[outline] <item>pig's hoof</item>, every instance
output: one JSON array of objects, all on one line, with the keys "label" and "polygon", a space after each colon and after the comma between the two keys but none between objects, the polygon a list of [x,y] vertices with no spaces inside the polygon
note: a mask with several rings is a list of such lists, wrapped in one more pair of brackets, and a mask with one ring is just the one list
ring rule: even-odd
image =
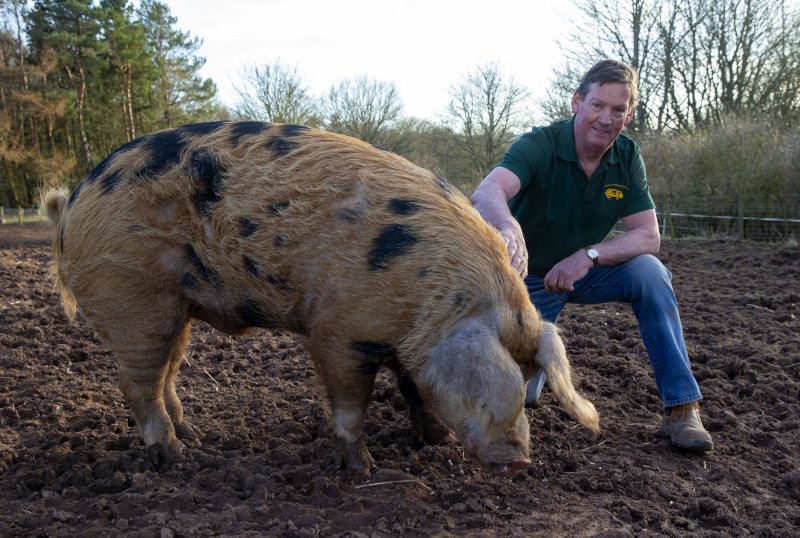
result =
[{"label": "pig's hoof", "polygon": [[370,475],[375,463],[374,460],[367,449],[362,438],[354,443],[348,443],[341,439],[335,439],[335,457],[338,468],[345,468],[350,471]]},{"label": "pig's hoof", "polygon": [[191,446],[200,446],[199,431],[188,421],[185,420],[178,424],[174,425],[176,437]]},{"label": "pig's hoof", "polygon": [[149,460],[157,466],[163,463],[166,464],[170,464],[175,462],[182,458],[186,451],[186,447],[180,442],[176,440],[175,442],[165,445],[161,443],[157,443],[147,446],[146,450],[146,454]]},{"label": "pig's hoof", "polygon": [[424,407],[412,409],[411,416],[412,427],[416,435],[418,440],[422,443],[430,445],[438,445],[453,442],[455,439],[450,430],[429,413]]}]

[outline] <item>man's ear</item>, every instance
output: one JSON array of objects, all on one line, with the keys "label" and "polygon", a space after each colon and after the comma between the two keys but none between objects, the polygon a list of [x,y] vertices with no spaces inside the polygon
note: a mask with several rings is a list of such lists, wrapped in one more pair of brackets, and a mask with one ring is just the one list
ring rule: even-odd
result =
[{"label": "man's ear", "polygon": [[583,99],[582,95],[576,91],[573,94],[571,102],[571,109],[573,113],[577,113],[580,107],[580,105]]},{"label": "man's ear", "polygon": [[626,126],[632,121],[634,113],[635,113],[635,108],[634,108],[630,110],[626,116],[624,121],[624,125]]}]

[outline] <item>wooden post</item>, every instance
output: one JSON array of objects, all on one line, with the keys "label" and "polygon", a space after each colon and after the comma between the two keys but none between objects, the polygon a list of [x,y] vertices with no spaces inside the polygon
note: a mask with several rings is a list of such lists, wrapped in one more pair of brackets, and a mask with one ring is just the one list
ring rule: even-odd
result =
[{"label": "wooden post", "polygon": [[737,236],[738,240],[745,240],[744,227],[744,207],[741,195],[738,196],[737,203]]},{"label": "wooden post", "polygon": [[20,226],[23,225],[24,221],[24,211],[22,207],[18,206],[18,219]]},{"label": "wooden post", "polygon": [[667,197],[666,202],[665,212],[666,226],[669,231],[669,239],[675,239],[675,231],[674,224],[672,216],[671,209],[670,199]]},{"label": "wooden post", "polygon": [[4,209],[1,205],[0,208],[0,225],[4,225],[6,223],[5,220]]}]

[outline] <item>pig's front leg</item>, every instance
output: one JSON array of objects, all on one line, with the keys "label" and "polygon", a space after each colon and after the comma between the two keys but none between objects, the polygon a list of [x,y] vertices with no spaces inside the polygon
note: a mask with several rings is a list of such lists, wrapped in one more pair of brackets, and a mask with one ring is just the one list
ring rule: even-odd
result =
[{"label": "pig's front leg", "polygon": [[374,461],[365,444],[363,426],[375,378],[375,371],[366,371],[359,369],[357,361],[346,351],[329,344],[325,350],[319,350],[312,344],[306,344],[307,349],[312,357],[315,371],[327,395],[330,409],[330,426],[336,464],[340,467],[352,471],[370,474],[374,465]]},{"label": "pig's front leg", "polygon": [[443,425],[431,412],[420,395],[413,380],[399,368],[393,368],[397,376],[397,385],[408,406],[412,428],[419,442],[431,445],[442,444],[456,440],[450,429]]}]

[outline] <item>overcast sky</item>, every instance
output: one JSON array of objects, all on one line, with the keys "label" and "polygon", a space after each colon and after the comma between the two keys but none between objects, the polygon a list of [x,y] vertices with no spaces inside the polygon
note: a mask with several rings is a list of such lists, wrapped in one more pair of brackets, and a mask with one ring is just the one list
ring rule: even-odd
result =
[{"label": "overcast sky", "polygon": [[497,62],[503,73],[510,75],[537,96],[543,95],[554,66],[564,60],[558,42],[568,36],[571,5],[567,0],[166,0],[174,16],[178,18],[177,27],[204,40],[199,54],[208,60],[200,75],[212,78],[218,86],[220,99],[231,107],[237,98],[233,89],[244,66],[271,64],[277,60],[298,70],[298,74],[317,96],[342,80],[363,75],[382,81],[395,83],[407,115],[434,120],[443,110],[449,99],[448,90],[481,64]]}]

